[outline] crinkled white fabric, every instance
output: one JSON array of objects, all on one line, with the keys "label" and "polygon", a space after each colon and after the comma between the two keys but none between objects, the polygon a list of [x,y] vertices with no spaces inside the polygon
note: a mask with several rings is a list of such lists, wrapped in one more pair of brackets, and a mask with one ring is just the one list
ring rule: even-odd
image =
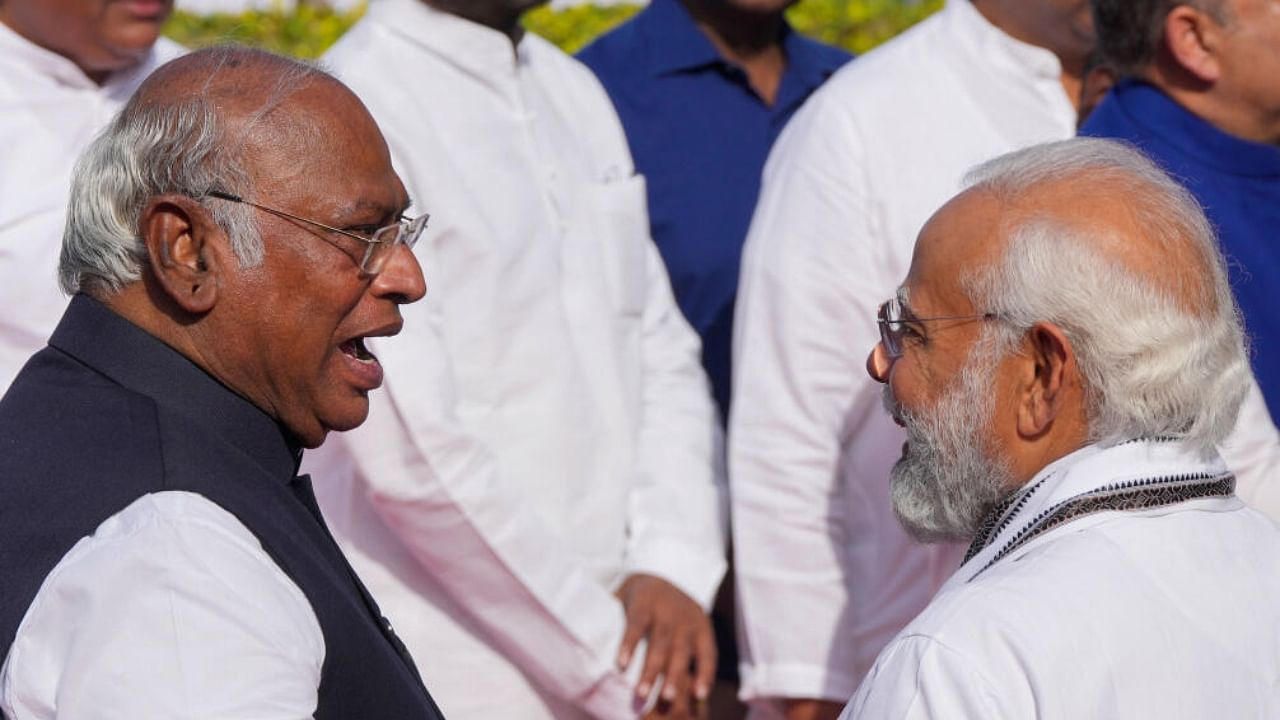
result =
[{"label": "crinkled white fabric", "polygon": [[[1074,135],[1076,114],[1060,82],[1061,64],[1051,52],[1017,41],[991,25],[967,0],[951,0],[940,13],[841,70],[799,111],[776,145],[766,168],[762,194],[744,252],[735,326],[734,401],[730,421],[730,461],[744,697],[763,718],[775,697],[812,697],[845,701],[885,643],[918,612],[959,562],[957,547],[916,545],[899,527],[890,510],[888,473],[906,437],[880,408],[880,387],[864,371],[864,360],[878,338],[874,313],[906,277],[916,236],[928,217],[962,188],[963,175],[977,164],[1013,150]],[[1280,493],[1271,470],[1280,465],[1280,438],[1255,385],[1234,433],[1221,450],[1240,479],[1240,495],[1280,519]]]},{"label": "crinkled white fabric", "polygon": [[199,494],[171,491],[145,495],[101,524],[92,535],[78,541],[46,578],[20,625],[0,675],[0,708],[9,720],[110,717],[135,719],[202,718],[210,720],[296,720],[314,714],[325,654],[324,636],[306,596],[266,553],[255,536],[235,517]]},{"label": "crinkled white fabric", "polygon": [[1280,527],[1236,497],[1200,499],[1139,511],[1108,511],[1082,516],[1045,532],[990,564],[995,557],[1042,513],[1060,502],[1108,485],[1136,479],[1198,472],[1223,473],[1227,467],[1219,457],[1204,461],[1177,443],[1135,442],[1110,448],[1086,447],[1047,467],[1023,489],[1024,499],[992,542],[955,573],[925,610],[887,646],[843,714],[843,719],[972,718],[1035,718],[1041,720],[1088,718],[1280,718],[1280,563]]},{"label": "crinkled white fabric", "polygon": [[417,0],[382,0],[325,58],[366,103],[388,138],[395,164],[416,203],[412,212],[431,211],[431,224],[417,248],[429,288],[426,300],[406,308],[403,334],[370,344],[386,369],[386,388],[371,395],[370,418],[360,429],[333,438],[306,462],[332,530],[419,664],[443,711],[451,718],[634,718],[631,684],[612,667],[624,626],[622,608],[612,594],[623,577],[640,571],[665,577],[707,607],[724,569],[725,516],[722,473],[714,466],[720,440],[694,335],[674,304],[663,266],[648,235],[643,178],[636,177],[621,126],[603,90],[588,69],[536,36],[526,35],[515,48],[505,35],[433,9]]},{"label": "crinkled white fabric", "polygon": [[73,166],[79,155],[154,68],[181,53],[183,48],[162,38],[139,65],[111,76],[102,87],[92,82],[72,61],[32,43],[0,22],[0,139],[0,229],[0,395],[6,390],[29,357],[43,347],[69,301],[57,285],[57,268]]}]

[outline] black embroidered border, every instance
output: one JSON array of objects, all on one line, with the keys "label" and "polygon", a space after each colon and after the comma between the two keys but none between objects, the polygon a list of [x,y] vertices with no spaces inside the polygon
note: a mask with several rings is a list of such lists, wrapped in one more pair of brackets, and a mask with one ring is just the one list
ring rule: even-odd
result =
[{"label": "black embroidered border", "polygon": [[1016,493],[1001,501],[988,512],[974,539],[968,548],[961,564],[966,563],[992,542],[1008,525],[1026,503],[1044,484],[1053,474],[1046,476],[1025,491]]},{"label": "black embroidered border", "polygon": [[994,564],[1039,535],[1074,519],[1104,511],[1132,511],[1172,505],[1190,500],[1211,497],[1230,497],[1234,492],[1236,479],[1233,474],[1212,475],[1208,472],[1128,481],[1108,486],[1064,501],[1043,512],[1011,538],[973,578],[979,575]]}]

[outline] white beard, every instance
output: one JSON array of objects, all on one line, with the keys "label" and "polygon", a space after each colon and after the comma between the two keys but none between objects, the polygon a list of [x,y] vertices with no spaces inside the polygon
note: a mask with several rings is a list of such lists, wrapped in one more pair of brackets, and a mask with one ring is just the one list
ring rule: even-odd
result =
[{"label": "white beard", "polygon": [[1012,474],[1007,462],[988,456],[985,442],[994,412],[993,380],[999,357],[995,351],[995,343],[984,333],[956,378],[933,407],[923,412],[912,412],[898,405],[887,383],[882,391],[885,410],[904,422],[909,438],[907,449],[891,470],[891,497],[895,514],[907,532],[922,543],[973,538],[986,514],[1010,492]]}]

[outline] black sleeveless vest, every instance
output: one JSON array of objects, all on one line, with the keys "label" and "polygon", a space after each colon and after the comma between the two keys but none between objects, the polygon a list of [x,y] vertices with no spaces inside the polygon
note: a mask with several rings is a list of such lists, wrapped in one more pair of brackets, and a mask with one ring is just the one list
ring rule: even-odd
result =
[{"label": "black sleeveless vest", "polygon": [[325,654],[315,716],[319,719],[439,719],[441,715],[404,648],[332,540],[315,505],[308,478],[295,476],[301,448],[284,428],[164,344],[85,295],[75,296],[49,344],[28,362],[0,403],[0,657],[6,656],[19,625],[45,577],[78,540],[145,493],[176,490],[198,493],[237,517],[311,602],[324,636]]}]

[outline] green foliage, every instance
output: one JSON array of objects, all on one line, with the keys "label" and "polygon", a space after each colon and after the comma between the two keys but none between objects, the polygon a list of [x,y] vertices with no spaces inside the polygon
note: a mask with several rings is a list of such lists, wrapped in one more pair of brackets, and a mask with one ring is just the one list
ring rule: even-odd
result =
[{"label": "green foliage", "polygon": [[803,0],[788,12],[788,19],[796,30],[806,35],[860,54],[889,39],[941,8],[944,0]]},{"label": "green foliage", "polygon": [[[175,12],[165,28],[165,34],[181,44],[194,48],[225,42],[238,42],[304,58],[317,58],[358,20],[364,9],[336,12],[324,6],[300,3],[293,11],[276,10],[200,16],[185,12]],[[940,8],[944,0],[804,0],[788,11],[788,19],[799,32],[858,53],[863,52],[895,35]],[[545,37],[569,53],[575,52],[595,38],[634,15],[639,5],[620,5],[601,7],[584,5],[556,11],[544,6],[528,13],[523,20],[527,28]]]},{"label": "green foliage", "polygon": [[250,11],[236,14],[218,13],[203,16],[181,11],[174,12],[164,28],[164,35],[187,47],[196,48],[231,42],[249,45],[301,58],[314,59],[322,54],[363,15],[363,7],[347,12],[337,12],[325,6],[299,4],[295,10]]},{"label": "green foliage", "polygon": [[568,53],[574,53],[599,36],[628,19],[638,11],[641,6],[625,4],[601,7],[583,5],[553,11],[547,6],[540,7],[526,14],[522,20],[526,28],[546,38]]}]

